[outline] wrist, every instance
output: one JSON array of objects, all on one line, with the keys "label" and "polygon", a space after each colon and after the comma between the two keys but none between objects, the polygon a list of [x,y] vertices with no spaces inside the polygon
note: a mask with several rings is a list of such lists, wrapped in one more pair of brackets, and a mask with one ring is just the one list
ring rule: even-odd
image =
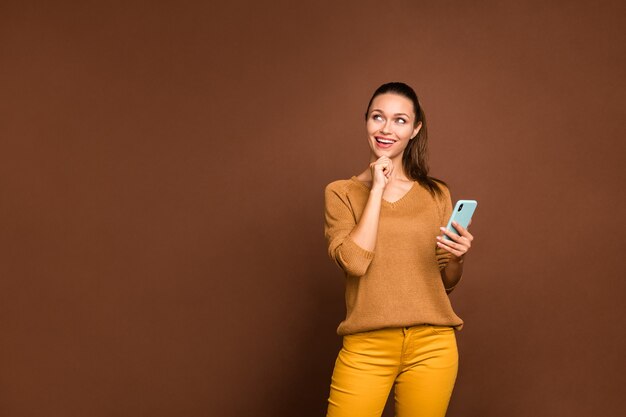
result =
[{"label": "wrist", "polygon": [[374,196],[382,198],[382,197],[384,190],[384,186],[373,186],[370,191],[370,195],[374,195]]},{"label": "wrist", "polygon": [[464,263],[464,256],[466,255],[462,255],[458,257],[454,255],[452,255],[449,260],[449,263],[455,263],[460,265]]}]

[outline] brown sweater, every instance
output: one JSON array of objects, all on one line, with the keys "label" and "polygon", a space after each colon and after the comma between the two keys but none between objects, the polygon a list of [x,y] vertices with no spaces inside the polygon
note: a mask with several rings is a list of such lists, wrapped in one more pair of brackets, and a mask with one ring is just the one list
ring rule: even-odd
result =
[{"label": "brown sweater", "polygon": [[343,335],[390,327],[403,327],[421,324],[448,325],[460,330],[464,323],[453,311],[439,272],[448,263],[449,253],[436,247],[436,238],[440,233],[439,226],[445,226],[452,210],[449,192],[443,184],[444,197],[435,198],[422,186],[416,182],[407,194],[395,202],[382,201],[376,245],[374,253],[357,245],[349,235],[361,217],[369,195],[369,188],[355,176],[348,180],[340,180],[330,183],[325,189],[325,235],[327,239],[329,256],[344,270],[346,277],[346,319],[339,324],[337,334]]}]

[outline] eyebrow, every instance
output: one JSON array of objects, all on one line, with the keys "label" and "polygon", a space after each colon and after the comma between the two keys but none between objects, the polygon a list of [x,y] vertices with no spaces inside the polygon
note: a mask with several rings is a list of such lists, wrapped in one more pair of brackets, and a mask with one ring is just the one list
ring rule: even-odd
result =
[{"label": "eyebrow", "polygon": [[[407,116],[405,117],[410,118],[410,116],[404,113],[395,113],[394,116]],[[383,113],[385,113],[382,110],[378,109],[372,109],[370,113],[376,111]]]}]

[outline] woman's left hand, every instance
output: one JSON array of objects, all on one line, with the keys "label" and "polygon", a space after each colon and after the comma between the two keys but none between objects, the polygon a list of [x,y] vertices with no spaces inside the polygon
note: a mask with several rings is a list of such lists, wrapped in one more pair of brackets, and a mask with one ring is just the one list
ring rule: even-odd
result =
[{"label": "woman's left hand", "polygon": [[[437,237],[437,246],[451,253],[457,260],[461,260],[471,247],[471,244],[474,238],[468,231],[456,222],[451,223],[457,231],[458,230],[459,234],[454,233],[454,232],[443,227],[440,228],[443,234]],[[444,235],[447,235],[451,240],[444,239]]]}]

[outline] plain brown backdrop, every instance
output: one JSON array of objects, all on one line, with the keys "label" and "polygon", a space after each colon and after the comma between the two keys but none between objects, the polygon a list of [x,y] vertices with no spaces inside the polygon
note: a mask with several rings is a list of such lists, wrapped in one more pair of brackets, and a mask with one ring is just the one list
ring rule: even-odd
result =
[{"label": "plain brown backdrop", "polygon": [[415,86],[426,110],[431,138],[431,173],[449,182],[454,198],[476,198],[480,204],[471,228],[477,238],[461,284],[450,296],[466,327],[459,333],[460,371],[448,414],[452,417],[625,416],[624,256],[625,152],[626,7],[622,1],[310,1],[234,2],[2,1],[0,9],[0,415],[8,417],[42,416],[323,416],[333,363],[341,342],[334,330],[344,314],[342,273],[327,259],[323,230],[323,188],[328,182],[359,173],[369,161],[362,116],[371,93],[382,82],[400,80]]}]

